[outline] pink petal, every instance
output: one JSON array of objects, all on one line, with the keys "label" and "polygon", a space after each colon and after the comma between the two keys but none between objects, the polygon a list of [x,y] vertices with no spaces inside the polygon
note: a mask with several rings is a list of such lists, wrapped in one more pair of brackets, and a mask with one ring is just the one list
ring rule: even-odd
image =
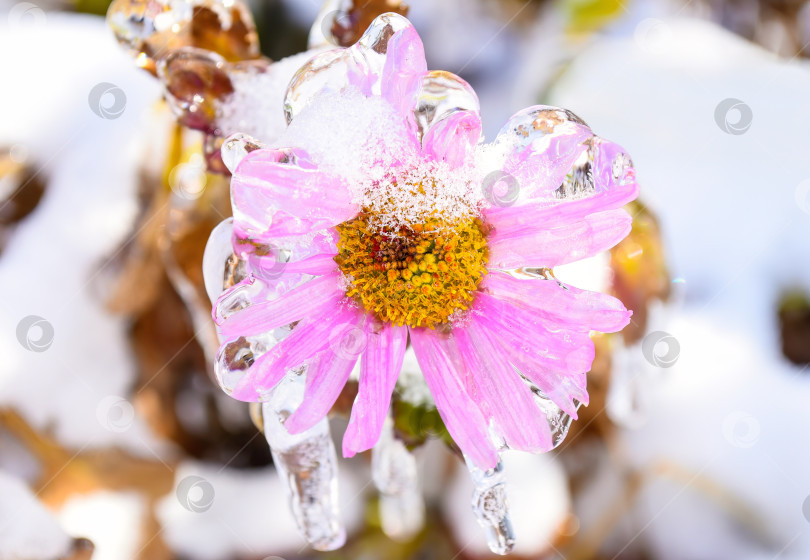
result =
[{"label": "pink petal", "polygon": [[632,226],[632,218],[623,208],[609,211],[591,214],[580,220],[571,222],[551,228],[545,228],[543,222],[527,223],[526,216],[517,221],[512,213],[512,219],[497,219],[489,239],[489,262],[492,267],[508,269],[524,267],[553,267],[589,257],[611,248],[629,234]]},{"label": "pink petal", "polygon": [[549,332],[541,326],[531,313],[511,305],[499,302],[490,296],[476,299],[476,309],[481,310],[476,320],[497,342],[499,348],[516,368],[567,413],[576,419],[576,408],[571,399],[575,398],[587,404],[588,398],[585,388],[585,372],[589,370],[594,356],[593,343],[586,334],[574,331]]},{"label": "pink petal", "polygon": [[231,396],[242,401],[259,401],[283,378],[287,371],[300,366],[330,346],[330,334],[335,327],[356,321],[357,310],[346,305],[336,305],[330,312],[306,319],[296,325],[288,336],[265,353],[258,357],[238,383]]},{"label": "pink petal", "polygon": [[237,233],[244,232],[248,237],[262,241],[269,241],[277,237],[305,234],[334,226],[355,216],[358,210],[352,202],[349,190],[340,178],[332,177],[322,173],[303,150],[258,149],[250,153],[240,162],[231,180],[231,195]]},{"label": "pink petal", "polygon": [[549,450],[553,447],[550,430],[545,415],[536,404],[530,388],[502,356],[502,351],[494,342],[492,337],[473,320],[468,326],[454,330],[459,350],[478,389],[479,403],[485,415],[494,420],[509,447],[535,453]]},{"label": "pink petal", "polygon": [[388,13],[377,17],[368,31],[372,31],[376,25],[386,25],[378,31],[381,37],[388,37],[384,52],[386,56],[381,76],[381,86],[382,96],[387,100],[405,117],[412,109],[415,93],[421,86],[421,76],[427,72],[427,66],[423,44],[417,32],[407,19],[394,13]]},{"label": "pink petal", "polygon": [[422,142],[424,154],[430,159],[438,161],[445,161],[453,168],[460,166],[466,159],[481,137],[482,129],[481,121],[477,112],[469,111],[458,111],[435,123],[425,132]]},{"label": "pink petal", "polygon": [[214,320],[222,337],[228,339],[240,336],[250,336],[266,332],[279,327],[287,325],[304,318],[320,315],[329,309],[336,307],[339,301],[345,296],[339,285],[340,273],[336,271],[330,274],[313,279],[287,292],[274,300],[254,303],[235,312],[225,312],[220,304],[221,298],[214,307]]},{"label": "pink petal", "polygon": [[362,314],[356,312],[351,322],[336,325],[330,333],[330,347],[320,354],[307,368],[305,392],[302,403],[284,424],[289,433],[298,434],[310,428],[326,417],[342,391],[360,354],[365,350],[365,343],[348,351],[346,347],[336,342],[342,337],[352,336],[357,332],[362,333],[365,340],[365,332],[356,326],[363,320]]},{"label": "pink petal", "polygon": [[275,256],[254,256],[251,261],[251,265],[266,271],[270,271],[268,276],[277,278],[283,274],[288,274],[320,276],[327,274],[336,270],[337,266],[334,260],[336,253],[319,254],[308,257],[299,261],[283,262],[278,261]]},{"label": "pink petal", "polygon": [[416,328],[410,330],[411,341],[418,361],[441,416],[450,434],[463,453],[469,457],[475,465],[482,469],[494,468],[498,461],[498,456],[490,437],[488,423],[481,411],[475,398],[475,387],[465,379],[463,362],[454,341],[434,331],[428,329]]},{"label": "pink petal", "polygon": [[585,372],[590,369],[594,356],[594,346],[585,326],[579,329],[572,330],[562,329],[553,331],[543,318],[530,311],[500,300],[488,294],[478,293],[473,308],[478,316],[487,318],[488,324],[498,329],[499,338],[510,341],[512,347],[518,348],[540,364],[551,369],[563,372]]},{"label": "pink petal", "polygon": [[564,286],[553,280],[518,278],[500,272],[492,271],[483,279],[481,287],[488,290],[496,298],[506,300],[530,311],[561,328],[584,329],[606,332],[618,332],[628,324],[632,315],[617,298],[598,292],[581,290],[572,286]]},{"label": "pink petal", "polygon": [[389,325],[378,331],[374,330],[373,322],[366,324],[366,332],[368,339],[368,346],[362,358],[358,394],[352,408],[351,418],[343,439],[343,457],[351,457],[374,446],[379,437],[388,412],[392,392],[401,369],[407,344],[408,328]]}]

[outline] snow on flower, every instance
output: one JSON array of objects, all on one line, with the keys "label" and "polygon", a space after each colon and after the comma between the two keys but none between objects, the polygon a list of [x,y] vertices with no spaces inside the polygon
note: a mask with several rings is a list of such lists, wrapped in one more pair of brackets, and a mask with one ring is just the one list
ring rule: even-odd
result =
[{"label": "snow on flower", "polygon": [[214,317],[223,341],[217,366],[222,387],[237,399],[262,402],[286,375],[306,375],[304,402],[284,422],[292,435],[308,430],[328,414],[359,359],[359,389],[342,445],[346,457],[373,447],[378,440],[408,344],[412,346],[440,414],[461,451],[480,469],[494,468],[502,446],[534,453],[554,448],[553,426],[536,397],[546,398],[575,419],[578,402],[587,403],[586,376],[595,354],[589,331],[616,332],[628,324],[631,313],[614,297],[561,284],[550,269],[609,249],[629,233],[632,217],[621,207],[636,197],[638,188],[630,159],[619,146],[596,136],[573,112],[546,106],[529,107],[513,116],[491,144],[482,144],[478,99],[468,84],[449,72],[427,70],[421,39],[408,21],[395,13],[379,16],[355,46],[317,54],[297,72],[288,89],[284,108],[289,125],[273,146],[249,152],[235,167],[231,184],[235,254],[247,262],[248,275],[224,292],[215,305]]}]

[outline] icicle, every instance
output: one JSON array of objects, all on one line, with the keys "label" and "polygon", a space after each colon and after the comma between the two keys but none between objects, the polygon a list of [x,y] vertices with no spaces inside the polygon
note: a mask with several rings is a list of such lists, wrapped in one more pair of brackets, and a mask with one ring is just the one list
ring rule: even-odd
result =
[{"label": "icicle", "polygon": [[484,471],[480,469],[467,459],[467,466],[475,487],[473,494],[472,507],[479,524],[484,529],[488,545],[491,551],[496,554],[503,555],[508,554],[513,548],[515,539],[507,505],[506,489],[502,463],[499,461],[495,468]]},{"label": "icicle", "polygon": [[323,551],[339,549],[345,542],[346,533],[338,518],[337,471],[337,455],[331,438],[327,418],[305,432],[295,435],[288,434],[282,422],[296,409],[303,399],[305,376],[290,374],[272,392],[268,401],[262,405],[264,434],[271,448],[275,466],[280,476],[287,481],[291,509],[302,534],[314,549]]},{"label": "icicle", "polygon": [[373,480],[380,493],[380,513],[383,531],[392,539],[404,541],[408,540],[421,530],[424,522],[424,504],[418,483],[417,468],[415,458],[401,440],[395,438],[393,432],[393,423],[389,417],[385,423],[380,439],[372,450],[371,464]]}]

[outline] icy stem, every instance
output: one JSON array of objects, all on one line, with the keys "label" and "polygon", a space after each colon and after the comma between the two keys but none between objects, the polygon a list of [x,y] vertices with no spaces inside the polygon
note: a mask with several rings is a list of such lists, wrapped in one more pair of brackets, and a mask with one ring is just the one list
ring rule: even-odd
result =
[{"label": "icy stem", "polygon": [[380,515],[384,532],[394,540],[409,540],[422,528],[424,521],[424,504],[418,482],[416,460],[401,440],[395,438],[393,432],[393,423],[389,417],[384,426],[379,441],[372,450],[371,466],[373,480],[380,493]]},{"label": "icy stem", "polygon": [[282,478],[286,480],[291,508],[301,533],[313,548],[323,551],[339,549],[345,542],[346,537],[345,530],[338,519],[337,470],[337,456],[329,431],[328,422],[326,418],[302,434],[289,435],[282,422],[295,410],[303,398],[304,378],[298,375],[289,375],[271,393],[268,401],[262,407],[264,432],[271,449],[276,468]]},{"label": "icy stem", "polygon": [[473,494],[472,507],[479,523],[485,532],[489,548],[493,553],[501,555],[507,554],[512,550],[515,540],[507,504],[505,480],[502,463],[499,461],[495,468],[484,471],[476,467],[468,458],[466,463],[475,487]]}]

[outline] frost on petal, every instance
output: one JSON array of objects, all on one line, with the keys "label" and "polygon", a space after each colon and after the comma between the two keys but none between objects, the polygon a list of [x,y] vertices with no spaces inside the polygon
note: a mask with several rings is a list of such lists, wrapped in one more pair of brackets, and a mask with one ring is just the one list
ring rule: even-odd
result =
[{"label": "frost on petal", "polygon": [[358,211],[351,202],[351,197],[345,183],[340,179],[320,171],[303,150],[295,149],[260,149],[249,153],[239,164],[231,180],[231,196],[234,213],[236,234],[260,241],[270,241],[277,237],[305,234],[333,226],[352,217]]},{"label": "frost on petal", "polygon": [[534,222],[524,217],[512,215],[507,219],[493,220],[494,229],[490,235],[489,258],[490,266],[497,268],[510,269],[525,267],[553,267],[590,257],[613,247],[630,233],[633,218],[622,208],[588,215],[582,219],[553,227],[548,227],[542,222]]},{"label": "frost on petal", "polygon": [[482,282],[481,287],[497,298],[505,300],[539,315],[543,320],[554,324],[558,328],[567,328],[575,330],[594,330],[602,332],[618,332],[628,324],[632,312],[627,310],[620,300],[611,296],[598,292],[583,290],[570,286],[566,286],[552,279],[532,278],[527,277],[519,278],[501,272],[491,271]]},{"label": "frost on petal", "polygon": [[336,271],[330,274],[308,281],[270,301],[256,301],[256,297],[248,299],[248,305],[234,310],[231,300],[233,290],[229,290],[219,299],[214,307],[213,317],[222,338],[254,335],[287,325],[306,317],[317,316],[335,307],[344,296],[339,284],[339,275]]},{"label": "frost on petal", "polygon": [[490,335],[474,320],[464,328],[459,328],[454,331],[459,350],[463,358],[470,376],[476,385],[482,412],[496,424],[500,434],[510,448],[536,453],[546,451],[552,447],[551,434],[545,416],[535,402],[530,387],[521,380],[519,375],[509,364]]},{"label": "frost on petal", "polygon": [[454,341],[435,331],[419,328],[410,330],[411,341],[418,361],[440,414],[450,434],[463,453],[480,469],[491,469],[498,463],[498,455],[490,437],[487,419],[480,410],[473,387],[465,376],[465,366]]},{"label": "frost on petal", "polygon": [[350,87],[360,90],[364,95],[381,95],[402,115],[412,107],[408,104],[418,87],[421,75],[427,71],[423,46],[420,38],[408,20],[394,12],[378,16],[356,44],[346,49],[334,49],[315,56],[297,72],[290,83],[285,98],[285,113],[289,123],[316,99],[325,94],[338,93]]},{"label": "frost on petal", "polygon": [[357,310],[342,304],[328,313],[305,319],[296,325],[288,336],[254,361],[236,385],[231,396],[242,401],[260,401],[265,400],[271,389],[283,378],[287,371],[299,367],[312,360],[321,352],[330,346],[330,334],[335,327],[355,321]]},{"label": "frost on petal", "polygon": [[408,328],[391,325],[380,327],[374,322],[369,321],[366,326],[367,348],[362,358],[358,394],[353,405],[350,421],[343,438],[343,455],[349,457],[373,447],[379,438],[389,408],[392,392],[403,363],[408,337]]}]

